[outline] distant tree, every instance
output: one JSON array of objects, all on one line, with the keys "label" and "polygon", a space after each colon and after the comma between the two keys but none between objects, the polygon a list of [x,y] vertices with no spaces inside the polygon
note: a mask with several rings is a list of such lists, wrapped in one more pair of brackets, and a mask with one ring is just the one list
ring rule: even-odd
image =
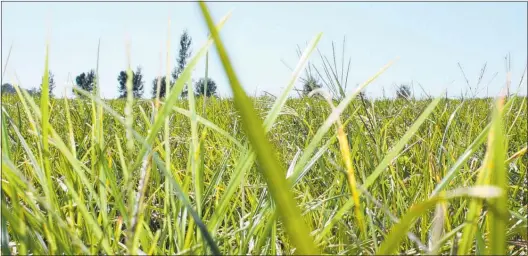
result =
[{"label": "distant tree", "polygon": [[[88,92],[92,92],[94,90],[95,82],[95,71],[93,70],[88,71],[90,72],[84,73],[84,72],[80,74],[76,77],[76,86],[80,87],[80,89],[82,89]],[[81,96],[81,94],[74,90],[72,91],[79,96]]]},{"label": "distant tree", "polygon": [[[49,88],[49,97],[53,97],[53,90],[55,87],[54,75],[53,74],[50,70],[49,72],[48,82]],[[39,88],[39,94],[41,93],[42,87],[43,86],[41,82],[41,84]]]},{"label": "distant tree", "polygon": [[216,87],[216,82],[210,78],[207,79],[207,90],[206,92],[205,83],[205,78],[200,78],[195,84],[195,95],[200,96],[204,96],[204,95],[208,97],[217,95],[216,94],[217,86]]},{"label": "distant tree", "polygon": [[152,82],[152,98],[155,99],[157,95],[158,78],[159,80],[160,78],[160,99],[165,97],[166,91],[166,77],[164,76],[162,77],[156,77]]},{"label": "distant tree", "polygon": [[15,88],[14,87],[14,86],[9,83],[5,83],[3,84],[2,84],[1,88],[1,92],[2,96],[4,94],[15,94],[16,92]]},{"label": "distant tree", "polygon": [[[179,53],[177,59],[177,64],[172,73],[172,78],[171,85],[179,78],[185,67],[187,63],[187,59],[191,56],[191,48],[190,48],[192,41],[192,39],[186,30],[185,29],[180,38],[180,46]],[[181,96],[184,97],[187,95],[188,91],[187,85],[185,85],[182,92]]]},{"label": "distant tree", "polygon": [[403,84],[398,87],[396,94],[397,94],[397,98],[402,98],[409,99],[411,96],[411,87],[410,89],[409,85]]},{"label": "distant tree", "polygon": [[29,95],[34,96],[39,96],[40,94],[41,93],[39,88],[36,88],[34,87],[32,88],[27,91]]},{"label": "distant tree", "polygon": [[303,79],[303,89],[302,91],[305,96],[306,96],[315,89],[322,88],[322,85],[318,82],[316,78],[312,76],[308,76],[308,78],[307,79]]},{"label": "distant tree", "polygon": [[[144,82],[143,81],[143,76],[141,72],[141,68],[139,66],[135,72],[132,71],[132,83],[133,97],[136,98],[141,98],[143,94],[144,89],[143,86]],[[119,74],[117,79],[119,83],[119,85],[118,89],[120,94],[119,98],[126,98],[127,96],[127,89],[126,84],[128,77],[127,72],[122,70]]]}]

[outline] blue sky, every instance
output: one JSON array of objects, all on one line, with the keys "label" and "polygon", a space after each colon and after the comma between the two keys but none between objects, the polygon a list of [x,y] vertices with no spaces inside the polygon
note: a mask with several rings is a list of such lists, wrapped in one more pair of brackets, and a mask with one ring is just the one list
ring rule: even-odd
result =
[{"label": "blue sky", "polygon": [[[384,89],[386,96],[394,96],[395,84],[414,82],[416,95],[422,95],[418,82],[428,94],[438,95],[447,89],[449,96],[457,96],[468,89],[457,64],[461,63],[471,84],[476,82],[483,64],[487,61],[487,70],[481,87],[487,84],[495,72],[499,74],[479,96],[496,95],[505,84],[506,77],[504,56],[510,52],[512,61],[512,90],[516,89],[527,62],[527,3],[455,3],[451,2],[435,3],[378,3],[372,2],[352,3],[207,3],[216,21],[232,10],[232,15],[220,32],[244,87],[250,95],[264,91],[279,94],[290,78],[291,72],[280,60],[294,67],[298,60],[296,45],[304,46],[321,31],[323,36],[318,46],[322,53],[331,56],[331,42],[335,41],[340,52],[343,39],[346,35],[345,54],[352,58],[349,79],[349,90],[366,80],[392,59],[399,57],[399,61],[366,89],[368,97],[381,97]],[[9,48],[14,45],[3,82],[14,82],[16,73],[23,88],[38,86],[43,72],[46,36],[51,27],[50,68],[55,75],[56,86],[55,95],[63,95],[69,73],[73,77],[96,66],[97,42],[101,39],[100,62],[99,66],[102,95],[106,98],[117,97],[117,74],[127,67],[125,41],[130,38],[132,67],[142,66],[145,79],[145,97],[150,97],[152,81],[160,71],[165,75],[165,62],[168,20],[171,19],[171,63],[174,68],[180,34],[186,28],[193,39],[192,49],[197,51],[206,40],[207,30],[197,3],[17,3],[2,3],[2,71],[5,65]],[[221,96],[230,96],[230,88],[215,50],[210,53],[209,75],[217,82]],[[193,76],[195,79],[204,75],[205,61],[201,61]],[[318,64],[319,55],[315,54],[310,58]],[[526,81],[520,89],[526,95]],[[163,66],[160,70],[160,53],[163,57]]]}]

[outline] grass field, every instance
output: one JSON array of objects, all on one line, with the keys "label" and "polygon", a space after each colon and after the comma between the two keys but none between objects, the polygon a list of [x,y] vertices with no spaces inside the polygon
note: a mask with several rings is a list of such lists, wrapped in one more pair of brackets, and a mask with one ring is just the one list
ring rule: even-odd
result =
[{"label": "grass field", "polygon": [[294,72],[285,92],[277,97],[249,98],[242,89],[207,10],[202,8],[212,36],[209,45],[214,42],[230,81],[234,97],[230,99],[195,98],[191,92],[186,100],[179,97],[185,82],[197,60],[207,51],[205,47],[198,51],[167,97],[161,100],[100,100],[97,93],[84,99],[49,99],[45,76],[42,96],[34,99],[18,87],[18,95],[2,96],[2,254],[359,254],[498,254],[527,255],[527,245],[527,98],[517,96],[495,99],[372,100],[367,102],[356,99],[359,89],[333,105],[321,98],[286,98],[299,74]]}]

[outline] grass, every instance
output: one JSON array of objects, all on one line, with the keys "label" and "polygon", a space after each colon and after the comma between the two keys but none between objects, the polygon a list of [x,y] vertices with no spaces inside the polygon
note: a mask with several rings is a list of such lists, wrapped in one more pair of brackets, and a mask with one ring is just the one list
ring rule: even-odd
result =
[{"label": "grass", "polygon": [[[39,98],[33,98],[17,85],[17,95],[2,95],[2,191],[1,238],[2,254],[350,254],[427,254],[527,254],[527,119],[527,98],[516,96],[500,99],[479,99],[375,100],[366,104],[355,97],[393,63],[386,65],[353,92],[329,103],[321,98],[287,98],[322,35],[316,35],[304,51],[284,91],[275,99],[267,97],[252,98],[247,96],[228,57],[230,48],[222,43],[219,32],[229,15],[215,26],[204,4],[201,11],[212,35],[193,57],[165,99],[143,100],[132,99],[106,100],[82,91],[86,99],[52,99],[45,93]],[[179,96],[193,69],[213,44],[220,57],[234,95],[233,99],[203,98],[188,94],[184,101]],[[48,56],[43,74],[47,73]]]}]

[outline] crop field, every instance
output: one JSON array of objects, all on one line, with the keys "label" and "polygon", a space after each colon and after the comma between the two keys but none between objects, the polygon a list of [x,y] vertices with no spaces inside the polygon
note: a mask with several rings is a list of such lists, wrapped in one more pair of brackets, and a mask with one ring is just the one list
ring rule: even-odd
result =
[{"label": "crop field", "polygon": [[[1,254],[134,254],[162,255],[191,254],[267,255],[288,254],[495,254],[526,255],[528,251],[528,195],[527,158],[528,124],[527,96],[513,96],[493,98],[365,99],[357,96],[384,68],[345,97],[331,100],[320,96],[288,98],[300,71],[293,72],[291,81],[280,95],[254,98],[246,95],[228,58],[228,54],[206,8],[201,6],[212,37],[192,58],[179,79],[163,99],[139,100],[132,98],[106,100],[99,98],[97,90],[92,94],[78,89],[83,98],[50,98],[47,91],[48,56],[45,61],[42,96],[32,96],[15,84],[16,94],[2,96]],[[230,82],[234,98],[197,97],[191,93],[181,98],[181,92],[199,58],[203,57],[209,46],[216,47]],[[316,45],[310,44],[305,52],[308,56]],[[300,66],[307,60],[301,57]]]}]

